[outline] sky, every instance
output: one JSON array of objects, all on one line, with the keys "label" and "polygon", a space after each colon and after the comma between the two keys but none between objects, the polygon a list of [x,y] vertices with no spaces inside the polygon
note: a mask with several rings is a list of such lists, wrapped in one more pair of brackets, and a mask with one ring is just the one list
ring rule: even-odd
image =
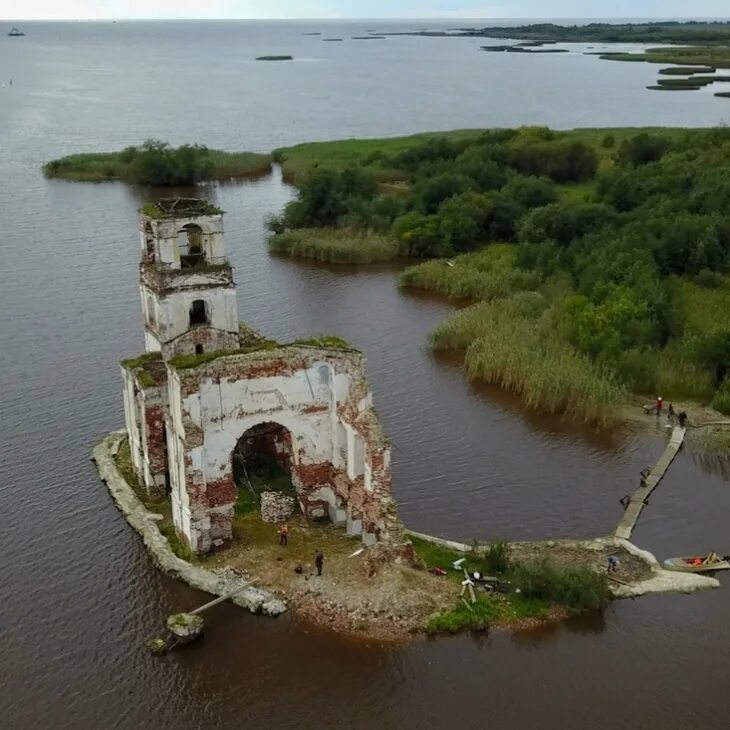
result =
[{"label": "sky", "polygon": [[730,0],[582,0],[21,0],[0,0],[0,19],[44,19],[225,18],[247,19],[330,18],[577,18],[725,17],[730,15]]}]

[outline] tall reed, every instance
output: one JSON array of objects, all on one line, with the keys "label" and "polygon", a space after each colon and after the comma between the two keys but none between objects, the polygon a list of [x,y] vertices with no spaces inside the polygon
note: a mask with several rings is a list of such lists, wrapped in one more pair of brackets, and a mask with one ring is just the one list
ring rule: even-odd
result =
[{"label": "tall reed", "polygon": [[398,243],[388,237],[371,232],[354,231],[347,229],[335,229],[313,228],[311,229],[295,229],[269,237],[268,244],[271,252],[298,258],[306,258],[324,262],[343,264],[352,263],[371,263],[392,260],[398,257]]}]

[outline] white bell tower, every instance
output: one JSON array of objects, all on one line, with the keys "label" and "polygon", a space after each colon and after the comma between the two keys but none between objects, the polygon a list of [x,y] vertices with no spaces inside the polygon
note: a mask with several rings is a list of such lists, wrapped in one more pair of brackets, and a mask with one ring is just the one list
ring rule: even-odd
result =
[{"label": "white bell tower", "polygon": [[177,198],[146,205],[140,210],[140,226],[142,258],[140,268],[140,290],[145,333],[145,348],[147,352],[161,352],[164,360],[177,355],[199,354],[214,351],[239,348],[239,329],[235,286],[231,267],[226,258],[223,231],[223,212],[201,199]]}]

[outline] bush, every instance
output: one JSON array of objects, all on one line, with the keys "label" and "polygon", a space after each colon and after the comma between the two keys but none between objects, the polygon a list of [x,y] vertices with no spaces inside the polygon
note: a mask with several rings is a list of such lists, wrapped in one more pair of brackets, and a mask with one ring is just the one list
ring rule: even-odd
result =
[{"label": "bush", "polygon": [[500,575],[506,573],[510,567],[510,561],[511,547],[508,541],[500,539],[494,539],[487,547],[484,553],[484,560],[485,572],[489,575]]},{"label": "bush", "polygon": [[514,168],[524,174],[548,177],[559,183],[587,181],[594,177],[598,168],[598,158],[594,149],[583,142],[567,140],[550,141],[524,144],[513,148],[509,161]]},{"label": "bush", "polygon": [[616,157],[616,161],[620,164],[627,164],[635,166],[640,166],[659,161],[671,148],[671,143],[666,137],[642,133],[629,140],[623,142],[618,151]]},{"label": "bush", "polygon": [[454,634],[466,630],[483,631],[487,629],[491,623],[500,618],[502,614],[499,604],[489,598],[481,598],[474,604],[465,605],[460,602],[454,609],[437,614],[431,617],[427,623],[426,630],[428,634],[443,633],[449,633]]},{"label": "bush", "polygon": [[730,415],[730,378],[726,378],[722,383],[715,394],[712,403],[714,409],[725,415]]},{"label": "bush", "polygon": [[564,606],[575,611],[597,610],[605,607],[611,598],[606,575],[582,566],[559,566],[546,559],[514,564],[510,573],[510,577],[514,587],[519,588],[526,598],[544,600]]}]

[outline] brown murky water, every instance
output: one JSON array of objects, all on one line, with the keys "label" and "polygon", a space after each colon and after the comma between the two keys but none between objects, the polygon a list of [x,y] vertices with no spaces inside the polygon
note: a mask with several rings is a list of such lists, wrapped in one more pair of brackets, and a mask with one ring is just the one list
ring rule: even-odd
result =
[{"label": "brown murky water", "polygon": [[[3,556],[0,711],[4,728],[112,728],[292,727],[404,728],[441,727],[725,729],[730,723],[726,670],[730,661],[730,594],[724,590],[693,596],[658,597],[614,604],[605,614],[526,634],[422,640],[397,648],[347,640],[301,625],[292,617],[266,621],[225,605],[211,611],[206,640],[160,660],[147,655],[142,643],[159,631],[164,614],[200,603],[204,597],[153,570],[139,541],[116,511],[88,459],[92,444],[123,421],[117,360],[142,349],[137,278],[136,208],[146,193],[115,184],[78,185],[42,180],[39,163],[69,150],[115,148],[151,136],[260,150],[304,139],[399,133],[423,129],[549,121],[561,124],[714,123],[719,112],[711,96],[681,105],[673,94],[635,97],[647,70],[563,53],[544,79],[523,72],[524,58],[499,59],[529,90],[515,98],[484,65],[466,44],[407,38],[387,46],[326,44],[301,36],[303,26],[212,24],[29,25],[22,47],[0,37],[0,73],[15,80],[0,91],[1,354],[0,551]],[[378,411],[394,443],[394,489],[408,526],[457,538],[583,536],[606,532],[620,516],[618,500],[662,451],[662,434],[602,433],[526,412],[501,392],[467,384],[455,362],[432,357],[424,346],[427,332],[453,308],[442,300],[398,292],[394,269],[332,269],[268,257],[263,238],[263,217],[279,210],[292,193],[276,175],[252,184],[216,187],[208,191],[225,210],[229,254],[236,268],[241,317],[276,338],[326,331],[344,336],[366,353]],[[639,524],[635,540],[663,557],[712,548],[729,553],[730,488],[725,464],[685,452],[679,457]],[[532,109],[522,103],[546,85],[591,99],[578,110],[564,103]],[[263,52],[291,52],[303,61],[274,79],[248,61]],[[487,82],[504,101],[487,103],[471,92]],[[331,34],[348,37],[354,26],[331,27]]]}]

